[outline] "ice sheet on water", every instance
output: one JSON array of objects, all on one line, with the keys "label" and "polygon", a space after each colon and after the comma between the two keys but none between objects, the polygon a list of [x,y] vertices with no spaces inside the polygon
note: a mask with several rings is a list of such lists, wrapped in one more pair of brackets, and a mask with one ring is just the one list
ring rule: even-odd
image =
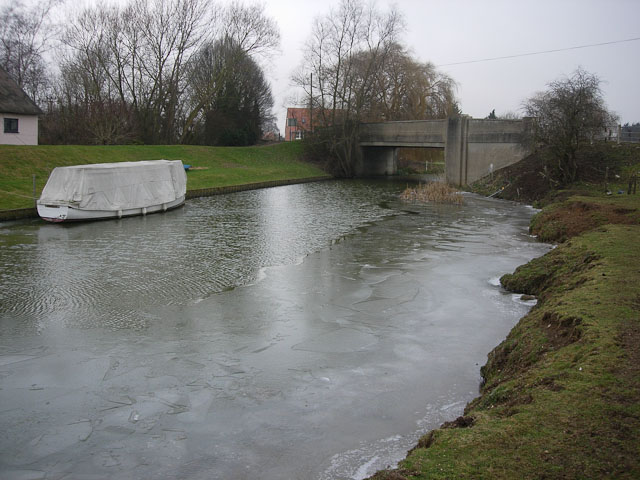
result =
[{"label": "ice sheet on water", "polygon": [[331,459],[331,465],[319,476],[319,480],[330,480],[338,478],[342,479],[363,480],[377,471],[388,467],[392,467],[406,455],[406,450],[413,440],[399,435],[394,435],[369,444],[362,444],[360,448],[351,450],[335,455]]},{"label": "ice sheet on water", "polygon": [[294,345],[293,349],[312,352],[333,353],[355,352],[363,350],[377,343],[378,338],[374,335],[350,328],[340,328],[328,333],[317,336],[307,341]]}]

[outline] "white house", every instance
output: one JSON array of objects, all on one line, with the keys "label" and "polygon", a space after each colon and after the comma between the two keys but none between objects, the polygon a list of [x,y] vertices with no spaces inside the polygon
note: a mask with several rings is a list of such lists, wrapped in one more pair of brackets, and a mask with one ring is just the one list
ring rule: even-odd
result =
[{"label": "white house", "polygon": [[38,106],[28,96],[9,75],[6,71],[0,68],[0,144],[21,145],[38,145],[38,117],[42,112]]}]

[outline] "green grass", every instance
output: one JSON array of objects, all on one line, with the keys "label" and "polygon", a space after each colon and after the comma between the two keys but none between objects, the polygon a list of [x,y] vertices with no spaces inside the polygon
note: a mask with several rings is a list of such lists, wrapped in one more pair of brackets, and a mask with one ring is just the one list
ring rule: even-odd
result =
[{"label": "green grass", "polygon": [[163,159],[179,159],[195,168],[187,173],[188,181],[187,186],[189,190],[280,180],[306,178],[326,175],[319,167],[301,161],[302,147],[301,142],[287,142],[268,146],[242,147],[217,147],[177,145],[167,146],[146,145],[96,146],[16,146],[0,145],[0,210],[33,207],[33,175],[36,174],[36,196],[39,196],[53,167],[82,164]]},{"label": "green grass", "polygon": [[591,196],[585,195],[573,195],[563,201],[550,205],[534,217],[530,226],[530,231],[542,241],[549,242],[560,242],[584,232],[596,229],[609,224],[617,224],[640,225],[640,195],[623,195],[607,196],[599,192],[593,192]]}]

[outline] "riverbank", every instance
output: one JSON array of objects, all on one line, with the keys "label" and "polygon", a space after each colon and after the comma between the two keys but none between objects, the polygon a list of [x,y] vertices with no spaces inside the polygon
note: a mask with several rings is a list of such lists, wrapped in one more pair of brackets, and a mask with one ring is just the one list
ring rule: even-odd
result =
[{"label": "riverbank", "polygon": [[465,407],[464,415],[425,435],[396,470],[376,473],[373,479],[533,478],[640,478],[640,299],[638,295],[640,238],[640,195],[617,194],[624,188],[629,175],[639,167],[640,159],[635,149],[597,146],[592,153],[602,155],[601,163],[590,179],[562,190],[541,186],[536,176],[536,158],[531,159],[474,187],[487,193],[499,191],[504,197],[524,199],[546,207],[531,222],[531,231],[544,241],[558,243],[557,248],[502,277],[501,282],[508,290],[538,297],[538,303],[513,329],[505,340],[489,354],[487,363],[481,370],[484,380],[479,397]]},{"label": "riverbank", "polygon": [[176,145],[167,146],[149,145],[87,146],[72,145],[40,146],[0,146],[0,211],[23,209],[34,211],[33,175],[36,179],[36,198],[40,193],[54,167],[61,166],[94,163],[102,163],[156,159],[179,159],[192,166],[188,174],[188,197],[198,196],[207,190],[226,193],[228,188],[259,188],[311,179],[330,177],[315,165],[301,161],[302,149],[300,142],[285,142],[266,146],[242,147],[219,147]]}]

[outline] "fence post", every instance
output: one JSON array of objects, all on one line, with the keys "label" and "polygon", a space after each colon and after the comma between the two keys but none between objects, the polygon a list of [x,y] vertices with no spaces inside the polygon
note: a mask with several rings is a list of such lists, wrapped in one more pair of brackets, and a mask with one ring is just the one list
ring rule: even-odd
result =
[{"label": "fence post", "polygon": [[621,126],[622,125],[618,124],[617,129],[617,144],[620,144],[621,142]]},{"label": "fence post", "polygon": [[33,191],[34,207],[38,208],[37,207],[37,206],[36,187],[36,175],[34,174],[32,175],[33,185]]}]

